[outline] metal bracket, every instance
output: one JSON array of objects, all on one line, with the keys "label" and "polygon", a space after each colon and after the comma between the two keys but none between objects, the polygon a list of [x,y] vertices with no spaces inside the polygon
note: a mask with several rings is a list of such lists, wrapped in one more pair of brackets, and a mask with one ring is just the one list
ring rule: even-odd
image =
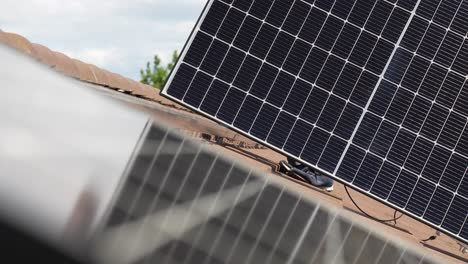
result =
[{"label": "metal bracket", "polygon": [[460,242],[457,242],[457,243],[459,246],[459,251],[463,254],[467,254],[468,252],[468,245],[464,243]]}]

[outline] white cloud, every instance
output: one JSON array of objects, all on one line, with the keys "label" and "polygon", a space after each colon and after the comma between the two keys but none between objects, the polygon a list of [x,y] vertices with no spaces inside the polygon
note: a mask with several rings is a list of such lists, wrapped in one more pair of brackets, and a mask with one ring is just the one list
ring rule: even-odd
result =
[{"label": "white cloud", "polygon": [[139,69],[145,66],[146,62],[151,60],[156,51],[166,64],[175,48],[180,50],[188,37],[206,1],[202,0],[49,0],[2,0],[0,11],[0,28],[5,31],[15,32],[23,35],[33,42],[45,45],[52,49],[66,53],[85,62],[92,63],[131,78],[138,79]]}]

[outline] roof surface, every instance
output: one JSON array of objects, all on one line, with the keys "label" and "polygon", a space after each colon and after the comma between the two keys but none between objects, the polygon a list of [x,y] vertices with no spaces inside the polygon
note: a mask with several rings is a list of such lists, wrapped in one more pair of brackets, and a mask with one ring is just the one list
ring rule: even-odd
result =
[{"label": "roof surface", "polygon": [[[327,193],[297,180],[276,172],[276,167],[279,161],[286,158],[285,157],[250,140],[199,115],[195,114],[183,107],[159,95],[159,90],[149,86],[78,60],[70,58],[63,53],[52,51],[46,47],[29,41],[25,38],[17,34],[0,31],[0,42],[7,45],[68,76],[90,84],[94,87],[110,95],[135,106],[164,122],[181,130],[206,139],[213,139],[209,142],[215,148],[245,163],[260,169],[273,177],[278,177],[286,185],[306,195],[326,201],[331,205],[339,207],[349,212],[350,216],[372,225],[378,225],[385,232],[391,233],[420,247],[430,254],[435,254],[443,258],[449,263],[468,263],[468,258],[460,252],[460,246],[455,240],[445,235],[438,236],[436,240],[423,243],[419,242],[435,234],[434,229],[412,218],[405,216],[398,220],[396,225],[389,223],[384,224],[372,220],[364,216],[354,205],[348,197],[342,184],[337,182],[333,193]],[[393,219],[394,210],[366,196],[350,190],[352,196],[359,206],[375,217],[382,219]],[[224,139],[223,144],[215,144],[215,137]]]}]

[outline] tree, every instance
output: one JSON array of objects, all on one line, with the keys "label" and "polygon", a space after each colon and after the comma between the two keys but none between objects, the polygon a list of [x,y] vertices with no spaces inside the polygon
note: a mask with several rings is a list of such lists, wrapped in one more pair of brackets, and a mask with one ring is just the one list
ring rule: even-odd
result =
[{"label": "tree", "polygon": [[175,50],[172,56],[172,61],[165,67],[161,65],[161,61],[158,55],[154,55],[153,64],[152,68],[150,62],[147,62],[145,70],[141,69],[140,72],[141,80],[140,82],[154,87],[160,89],[163,87],[164,83],[170,72],[174,67],[179,55]]}]

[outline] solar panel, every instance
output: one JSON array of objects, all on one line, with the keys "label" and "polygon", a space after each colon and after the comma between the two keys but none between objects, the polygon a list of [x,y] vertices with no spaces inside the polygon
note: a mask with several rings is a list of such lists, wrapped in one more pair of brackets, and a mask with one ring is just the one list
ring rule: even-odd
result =
[{"label": "solar panel", "polygon": [[366,225],[337,209],[308,198],[278,184],[277,179],[263,175],[211,150],[209,145],[196,144],[189,138],[178,135],[170,128],[161,127],[157,119],[149,125],[135,152],[135,159],[131,164],[128,175],[123,178],[121,191],[117,192],[115,203],[110,210],[110,214],[100,233],[96,237],[94,248],[98,249],[97,263],[328,263],[443,263],[436,256],[392,237],[379,228]]},{"label": "solar panel", "polygon": [[468,106],[468,38],[468,1],[436,0],[355,0],[351,1],[301,0],[274,1],[270,0],[241,1],[211,0],[207,5],[181,57],[162,92],[167,96],[254,139],[288,155],[293,156],[353,187],[463,241],[468,242],[468,178],[465,177],[468,165],[468,130],[467,126]]}]

